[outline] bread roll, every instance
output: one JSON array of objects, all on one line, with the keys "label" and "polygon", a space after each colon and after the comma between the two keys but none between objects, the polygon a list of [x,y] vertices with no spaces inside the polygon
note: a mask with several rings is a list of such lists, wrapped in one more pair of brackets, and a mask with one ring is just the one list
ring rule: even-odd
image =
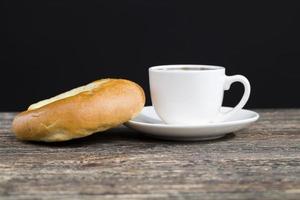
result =
[{"label": "bread roll", "polygon": [[84,137],[96,132],[101,132],[121,124],[133,118],[140,112],[144,105],[145,101],[145,96],[142,88],[135,83],[128,80],[120,79],[102,79],[66,92],[52,98],[41,101],[30,106],[27,111],[22,112],[16,116],[13,122],[12,129],[18,139],[25,140],[51,142],[64,141],[76,138]]}]

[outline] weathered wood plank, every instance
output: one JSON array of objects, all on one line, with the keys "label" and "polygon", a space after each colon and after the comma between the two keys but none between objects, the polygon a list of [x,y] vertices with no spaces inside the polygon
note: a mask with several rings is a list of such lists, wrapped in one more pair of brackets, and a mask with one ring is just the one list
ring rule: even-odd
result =
[{"label": "weathered wood plank", "polygon": [[196,199],[247,199],[300,199],[300,109],[282,109],[280,110],[260,110],[261,118],[257,123],[246,129],[218,140],[201,142],[175,142],[156,140],[148,138],[127,129],[117,129],[98,134],[85,138],[62,143],[51,144],[22,142],[15,139],[10,130],[11,122],[16,113],[0,113],[0,199],[53,199],[57,198],[74,199]]}]

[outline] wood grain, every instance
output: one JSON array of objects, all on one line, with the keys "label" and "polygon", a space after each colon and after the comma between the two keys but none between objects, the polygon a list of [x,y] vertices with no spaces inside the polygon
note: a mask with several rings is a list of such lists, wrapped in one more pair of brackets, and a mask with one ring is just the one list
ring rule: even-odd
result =
[{"label": "wood grain", "polygon": [[230,134],[223,138],[218,140],[202,142],[174,142],[150,139],[127,129],[116,129],[101,133],[85,138],[62,143],[51,144],[22,142],[17,140],[10,131],[11,123],[15,113],[0,113],[0,199],[133,199],[293,199],[300,199],[300,109],[282,109],[280,110],[259,110],[261,117],[259,121],[250,127],[239,132]]}]

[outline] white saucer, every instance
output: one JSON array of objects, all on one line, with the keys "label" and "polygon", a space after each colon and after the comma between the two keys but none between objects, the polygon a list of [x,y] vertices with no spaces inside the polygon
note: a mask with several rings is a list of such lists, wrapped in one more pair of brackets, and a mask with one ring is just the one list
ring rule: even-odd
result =
[{"label": "white saucer", "polygon": [[[176,125],[166,124],[162,122],[155,112],[153,106],[144,107],[140,114],[135,118],[125,123],[126,126],[131,128],[135,130],[146,134],[150,136],[162,139],[175,140],[205,140],[214,139],[222,137],[228,133],[234,132],[242,129],[248,126],[259,118],[259,114],[253,111],[243,109],[230,118],[225,121],[221,122],[202,125]],[[229,107],[222,107],[220,111],[225,112],[233,108]]]}]

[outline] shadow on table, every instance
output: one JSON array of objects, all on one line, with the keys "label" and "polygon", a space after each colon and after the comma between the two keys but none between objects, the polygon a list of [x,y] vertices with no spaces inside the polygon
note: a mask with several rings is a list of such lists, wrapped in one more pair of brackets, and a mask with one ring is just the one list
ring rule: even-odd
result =
[{"label": "shadow on table", "polygon": [[175,141],[159,139],[153,138],[132,130],[125,127],[119,127],[103,132],[99,132],[83,138],[74,139],[69,141],[48,143],[42,142],[24,142],[26,143],[40,146],[67,147],[78,147],[97,144],[105,143],[109,144],[110,143],[118,143],[122,144],[123,143],[130,144],[145,143],[149,144],[153,143],[158,144],[170,144],[170,145],[174,144],[178,145],[183,144],[189,144],[189,143],[193,144],[197,143],[198,144],[205,144],[221,142],[233,139],[236,135],[234,133],[230,133],[221,138],[211,140],[199,141]]}]

